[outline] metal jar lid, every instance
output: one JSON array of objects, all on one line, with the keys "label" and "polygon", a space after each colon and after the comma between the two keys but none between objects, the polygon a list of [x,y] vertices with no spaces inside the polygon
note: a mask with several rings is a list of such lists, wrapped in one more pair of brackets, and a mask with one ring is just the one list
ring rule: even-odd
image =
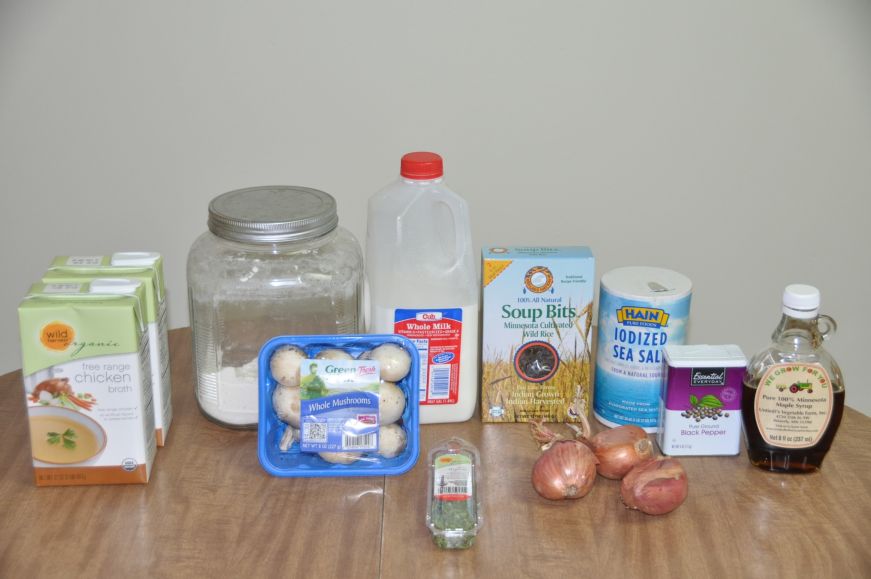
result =
[{"label": "metal jar lid", "polygon": [[338,224],[335,199],[325,192],[310,188],[291,186],[263,186],[235,190],[219,195],[210,202],[208,226],[212,233],[224,239],[248,243],[279,243],[305,240],[321,236],[335,229]]}]

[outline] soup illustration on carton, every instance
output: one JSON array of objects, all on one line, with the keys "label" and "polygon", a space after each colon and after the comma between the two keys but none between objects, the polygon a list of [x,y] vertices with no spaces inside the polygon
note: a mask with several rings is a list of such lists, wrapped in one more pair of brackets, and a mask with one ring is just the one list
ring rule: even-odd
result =
[{"label": "soup illustration on carton", "polygon": [[145,294],[142,282],[132,279],[102,279],[87,283],[43,283],[34,285],[19,307],[25,397],[27,406],[35,479],[37,486],[56,486],[98,484],[142,483],[148,482],[156,448],[148,337],[144,313]]},{"label": "soup illustration on carton", "polygon": [[[29,409],[29,419],[32,447],[32,454],[35,462],[61,465],[90,462],[100,455],[105,448],[107,440],[106,432],[95,420],[80,412],[62,407],[48,404]],[[40,384],[50,383],[56,379],[51,379]],[[68,382],[63,383],[68,387]]]},{"label": "soup illustration on carton", "polygon": [[524,422],[540,419],[551,422],[576,422],[587,416],[590,402],[592,309],[594,285],[594,258],[588,247],[490,247],[483,250],[482,422]]}]

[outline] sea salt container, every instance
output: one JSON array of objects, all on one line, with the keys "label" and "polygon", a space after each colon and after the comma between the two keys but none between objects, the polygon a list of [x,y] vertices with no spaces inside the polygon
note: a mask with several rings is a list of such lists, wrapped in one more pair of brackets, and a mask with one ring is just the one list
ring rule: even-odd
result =
[{"label": "sea salt container", "polygon": [[686,328],[689,316],[692,284],[686,276],[668,269],[632,266],[611,270],[602,276],[600,284],[599,314],[594,396],[594,414],[601,423],[611,427],[627,424],[637,425],[652,433],[657,431],[660,392],[662,384],[662,349],[668,344],[684,344],[686,340]]},{"label": "sea salt container", "polygon": [[335,199],[325,192],[304,187],[272,186],[249,188],[228,192],[213,199],[209,205],[208,230],[193,243],[188,256],[187,273],[196,376],[196,399],[205,416],[222,425],[239,428],[255,428],[258,422],[258,357],[261,345],[274,336],[288,334],[350,334],[361,330],[361,305],[363,270],[362,250],[351,233],[339,226]]},{"label": "sea salt container", "polygon": [[741,349],[735,345],[672,345],[664,347],[664,380],[660,400],[660,427],[657,440],[663,453],[669,455],[738,455],[742,423],[741,409],[743,376],[747,361]]}]

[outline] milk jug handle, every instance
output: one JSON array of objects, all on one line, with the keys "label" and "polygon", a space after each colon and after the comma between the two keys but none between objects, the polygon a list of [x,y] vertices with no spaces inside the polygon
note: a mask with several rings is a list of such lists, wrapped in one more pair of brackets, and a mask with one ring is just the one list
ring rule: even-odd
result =
[{"label": "milk jug handle", "polygon": [[466,246],[470,243],[470,239],[466,239],[467,233],[467,228],[463,219],[464,215],[458,215],[462,208],[457,204],[455,199],[442,193],[441,198],[441,202],[447,206],[451,216],[455,240],[454,257],[450,270],[454,270],[461,266],[465,255]]}]

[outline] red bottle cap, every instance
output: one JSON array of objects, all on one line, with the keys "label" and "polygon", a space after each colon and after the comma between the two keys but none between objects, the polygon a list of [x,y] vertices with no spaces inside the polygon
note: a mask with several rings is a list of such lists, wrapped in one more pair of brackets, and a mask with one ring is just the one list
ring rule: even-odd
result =
[{"label": "red bottle cap", "polygon": [[435,153],[429,152],[413,152],[403,155],[401,162],[401,166],[400,175],[406,178],[417,180],[426,180],[439,178],[443,176],[443,161],[441,156]]}]

